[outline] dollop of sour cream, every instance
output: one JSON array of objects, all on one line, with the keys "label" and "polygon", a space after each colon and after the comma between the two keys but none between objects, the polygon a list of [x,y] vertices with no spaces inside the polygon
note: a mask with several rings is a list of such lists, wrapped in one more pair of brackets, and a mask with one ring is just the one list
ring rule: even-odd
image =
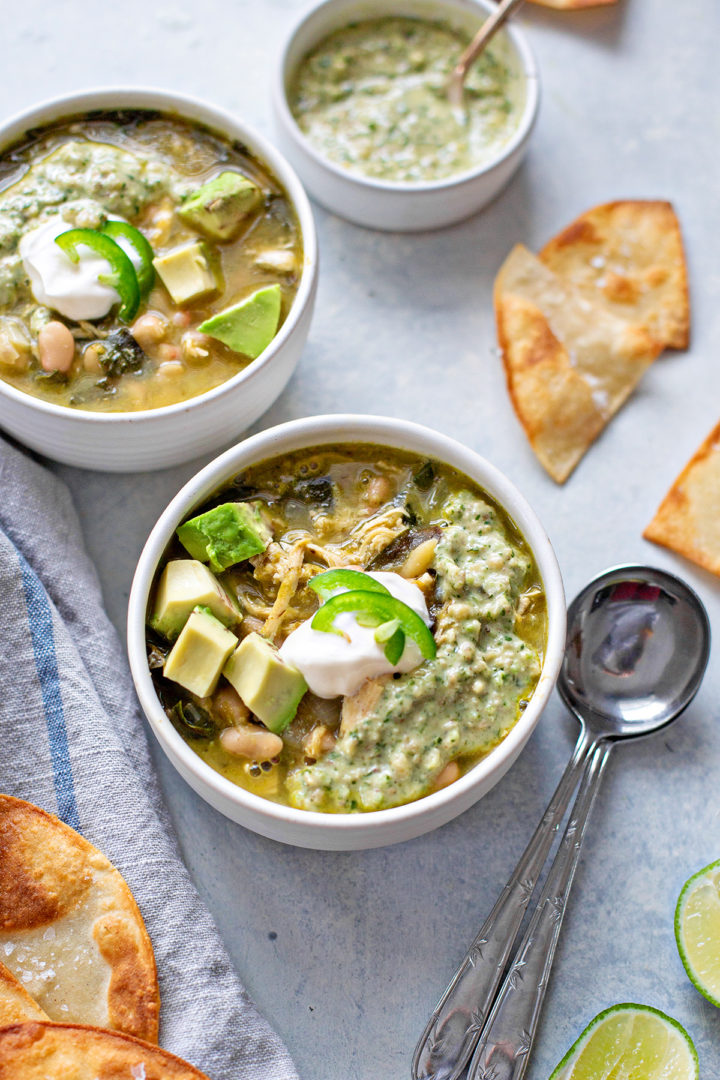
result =
[{"label": "dollop of sour cream", "polygon": [[[419,647],[407,636],[405,648],[397,664],[393,666],[384,655],[383,646],[374,639],[375,628],[359,626],[354,612],[343,612],[336,617],[334,625],[343,635],[314,630],[309,618],[290,634],[280,649],[280,657],[300,670],[311,692],[323,699],[354,695],[367,679],[397,672],[407,673],[424,662]],[[429,627],[431,621],[422,591],[415,584],[392,572],[373,572],[368,575],[384,585],[393,596],[413,609]],[[333,595],[348,590],[340,588]]]},{"label": "dollop of sour cream", "polygon": [[70,320],[93,320],[103,318],[120,299],[116,289],[100,282],[98,278],[111,272],[109,263],[84,245],[78,248],[79,261],[75,264],[55,242],[55,237],[75,227],[60,216],[56,216],[23,236],[19,245],[19,252],[35,298],[40,303],[57,311]]}]

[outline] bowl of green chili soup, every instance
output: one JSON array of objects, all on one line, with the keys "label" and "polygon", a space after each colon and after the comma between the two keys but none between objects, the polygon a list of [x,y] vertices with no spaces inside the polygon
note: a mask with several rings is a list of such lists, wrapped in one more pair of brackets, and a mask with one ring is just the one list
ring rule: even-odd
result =
[{"label": "bowl of green chili soup", "polygon": [[130,598],[128,629],[129,657],[139,698],[161,746],[189,785],[228,817],[266,836],[302,846],[330,849],[366,848],[412,838],[449,820],[486,793],[512,764],[533,730],[556,678],[564,644],[565,612],[562,585],[553,551],[535,515],[509,481],[477,454],[439,433],[406,422],[374,417],[330,416],[294,421],[249,438],[204,469],[175,498],[154,528],[140,559]]},{"label": "bowl of green chili soup", "polygon": [[467,75],[463,111],[452,109],[445,90],[453,66],[476,30],[495,8],[485,0],[331,0],[326,0],[307,14],[292,31],[285,46],[274,86],[274,108],[281,146],[315,198],[326,207],[356,223],[382,229],[410,231],[441,227],[469,216],[490,201],[509,180],[524,156],[537,112],[539,96],[536,65],[524,36],[513,26],[499,32]]},{"label": "bowl of green chili soup", "polygon": [[228,444],[273,402],[291,375],[307,335],[315,294],[317,262],[313,217],[300,182],[280,154],[233,116],[199,102],[158,91],[108,90],[75,95],[31,110],[0,128],[0,424],[21,441],[57,460],[94,469],[135,470],[161,468]]}]

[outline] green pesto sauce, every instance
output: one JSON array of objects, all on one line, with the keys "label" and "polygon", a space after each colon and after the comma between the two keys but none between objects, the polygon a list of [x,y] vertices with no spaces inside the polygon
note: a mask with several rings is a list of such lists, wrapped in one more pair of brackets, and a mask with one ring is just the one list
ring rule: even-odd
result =
[{"label": "green pesto sauce", "polygon": [[381,809],[410,802],[428,793],[439,773],[449,762],[471,756],[476,760],[497,745],[515,724],[523,702],[534,690],[540,673],[540,655],[520,634],[522,618],[521,598],[532,570],[532,560],[509,535],[494,508],[472,492],[462,490],[445,504],[442,516],[450,522],[438,544],[433,565],[437,574],[437,593],[443,603],[435,634],[438,655],[412,672],[387,682],[378,703],[339,738],[333,750],[315,763],[292,772],[286,780],[290,804],[302,809],[341,812]]},{"label": "green pesto sauce", "polygon": [[458,116],[447,101],[446,88],[450,72],[469,39],[446,25],[405,17],[389,17],[358,22],[331,34],[303,59],[288,95],[293,116],[314,147],[333,162],[353,172],[384,181],[417,182],[442,180],[493,160],[517,130],[525,99],[525,86],[517,60],[503,34],[499,35],[476,63],[467,77],[464,114]]}]

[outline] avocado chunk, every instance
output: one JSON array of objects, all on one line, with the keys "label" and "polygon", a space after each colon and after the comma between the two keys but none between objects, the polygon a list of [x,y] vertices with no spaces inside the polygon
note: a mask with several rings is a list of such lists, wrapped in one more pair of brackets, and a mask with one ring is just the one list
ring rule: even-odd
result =
[{"label": "avocado chunk", "polygon": [[211,572],[202,562],[192,559],[177,559],[167,563],[159,580],[149,621],[151,627],[171,641],[178,636],[194,608],[204,606],[225,626],[237,625],[242,617],[235,601]]},{"label": "avocado chunk", "polygon": [[257,185],[238,172],[224,171],[185,198],[177,212],[179,217],[187,224],[215,241],[232,241],[239,233],[246,218],[260,206],[264,197]]},{"label": "avocado chunk", "polygon": [[263,518],[259,508],[261,504],[244,502],[222,504],[184,523],[176,530],[178,538],[193,558],[210,564],[211,569],[217,573],[266,549],[272,537],[271,530]]},{"label": "avocado chunk", "polygon": [[294,718],[300,701],[307,690],[307,685],[301,673],[282,659],[273,645],[253,631],[246,636],[227,662],[223,670],[224,676],[237,691],[247,708],[272,732],[280,735]]},{"label": "avocado chunk", "polygon": [[237,645],[237,637],[207,610],[196,608],[190,615],[177,640],[165,661],[163,673],[166,678],[172,680],[199,697],[206,697],[214,692],[223,667]]},{"label": "avocado chunk", "polygon": [[267,348],[277,332],[281,308],[281,290],[278,283],[259,289],[240,302],[222,311],[201,323],[198,330],[221,341],[234,351],[255,359]]},{"label": "avocado chunk", "polygon": [[216,262],[206,244],[200,241],[185,244],[153,259],[153,264],[159,276],[174,302],[179,306],[220,291],[222,287],[222,281]]}]

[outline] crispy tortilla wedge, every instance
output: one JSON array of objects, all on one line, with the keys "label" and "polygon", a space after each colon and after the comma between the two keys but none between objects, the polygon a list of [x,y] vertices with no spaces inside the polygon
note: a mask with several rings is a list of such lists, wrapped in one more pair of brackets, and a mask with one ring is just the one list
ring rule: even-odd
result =
[{"label": "crispy tortilla wedge", "polygon": [[557,274],[577,286],[584,296],[612,313],[644,328],[664,347],[686,348],[689,340],[689,302],[687,273],[679,222],[670,203],[661,201],[626,200],[600,205],[584,213],[546,244],[540,253],[540,260]]},{"label": "crispy tortilla wedge", "polygon": [[4,965],[0,963],[0,1028],[27,1020],[48,1020],[49,1018],[26,991],[20,983]]},{"label": "crispy tortilla wedge", "polygon": [[496,279],[494,295],[498,334],[511,399],[534,451],[551,476],[562,484],[615,412],[620,408],[661,348],[646,331],[592,303],[571,284],[556,275],[522,245],[517,245],[507,258]]},{"label": "crispy tortilla wedge", "polygon": [[655,516],[643,533],[645,538],[675,551],[715,574],[720,576],[720,423],[708,436],[677,478],[662,502]]},{"label": "crispy tortilla wedge", "polygon": [[159,995],[153,951],[139,911],[126,882],[100,851],[55,817],[22,800],[0,795],[0,957],[25,989],[52,1020],[91,1023],[157,1042],[159,1015]]},{"label": "crispy tortilla wedge", "polygon": [[0,1080],[208,1080],[206,1074],[164,1050],[132,1037],[88,1026],[28,1022],[0,1029]]}]

